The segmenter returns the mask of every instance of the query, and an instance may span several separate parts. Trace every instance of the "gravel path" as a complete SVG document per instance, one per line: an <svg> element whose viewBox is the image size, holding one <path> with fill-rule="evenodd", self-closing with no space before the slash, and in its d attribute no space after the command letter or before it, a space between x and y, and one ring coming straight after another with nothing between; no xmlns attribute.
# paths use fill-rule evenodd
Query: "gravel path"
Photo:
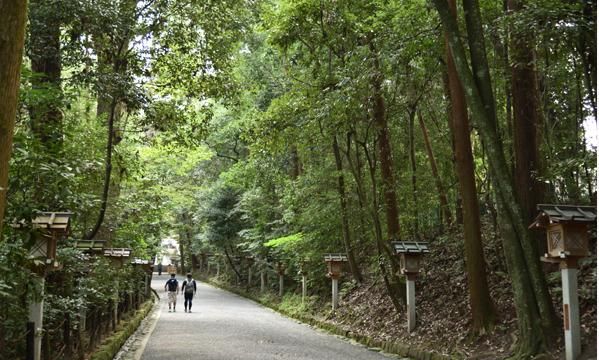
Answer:
<svg viewBox="0 0 599 360"><path fill-rule="evenodd" d="M177 312L169 313L164 286L168 276L155 276L151 286L161 295L158 318L141 358L149 360L164 359L182 360L189 359L216 360L259 360L282 359L305 360L309 359L344 360L352 359L369 360L398 359L368 349L332 335L321 332L282 316L269 309L241 297L199 282L197 294L194 299L193 313L184 313L183 308L183 296L179 295L177 302ZM181 285L184 277L177 277Z"/></svg>

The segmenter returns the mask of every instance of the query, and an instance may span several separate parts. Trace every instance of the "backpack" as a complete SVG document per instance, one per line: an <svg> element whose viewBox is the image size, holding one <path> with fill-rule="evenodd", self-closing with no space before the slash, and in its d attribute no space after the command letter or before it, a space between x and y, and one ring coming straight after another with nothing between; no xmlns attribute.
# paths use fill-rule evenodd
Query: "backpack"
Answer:
<svg viewBox="0 0 599 360"><path fill-rule="evenodd" d="M175 279L169 279L167 282L169 292L170 291L177 291L178 283L179 282Z"/></svg>
<svg viewBox="0 0 599 360"><path fill-rule="evenodd" d="M192 294L194 291L195 290L193 284L195 282L192 278L192 280L188 280L185 285L185 293L188 294Z"/></svg>

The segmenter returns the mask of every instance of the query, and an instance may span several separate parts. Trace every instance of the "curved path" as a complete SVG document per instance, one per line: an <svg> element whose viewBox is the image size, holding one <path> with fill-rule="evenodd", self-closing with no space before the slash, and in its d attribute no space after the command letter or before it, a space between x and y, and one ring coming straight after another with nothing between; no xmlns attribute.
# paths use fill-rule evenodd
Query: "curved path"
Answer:
<svg viewBox="0 0 599 360"><path fill-rule="evenodd" d="M188 314L183 311L183 298L180 294L177 301L177 312L169 313L164 288L168 276L155 274L151 285L161 296L159 317L143 351L142 359L152 360L165 359L181 360L190 359L215 360L268 360L272 359L305 360L311 359L344 360L352 359L371 360L396 359L354 344L332 335L326 334L282 316L271 310L241 297L199 282L197 294L194 299L193 312ZM183 277L177 276L181 284Z"/></svg>

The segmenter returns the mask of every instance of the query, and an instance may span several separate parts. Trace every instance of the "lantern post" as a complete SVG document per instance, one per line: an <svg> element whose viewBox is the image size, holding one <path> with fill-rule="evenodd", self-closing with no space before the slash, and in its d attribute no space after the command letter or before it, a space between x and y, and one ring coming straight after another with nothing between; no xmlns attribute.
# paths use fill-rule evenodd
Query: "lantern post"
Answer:
<svg viewBox="0 0 599 360"><path fill-rule="evenodd" d="M300 264L300 269L298 272L299 276L300 274L302 278L302 304L304 304L307 293L307 272L305 268L306 267L305 262L306 261L302 261Z"/></svg>
<svg viewBox="0 0 599 360"><path fill-rule="evenodd" d="M279 277L279 296L282 297L284 292L284 276L286 268L284 263L282 261L278 261L276 266L278 275Z"/></svg>
<svg viewBox="0 0 599 360"><path fill-rule="evenodd" d="M537 208L540 212L530 226L531 229L546 229L547 253L541 257L541 261L559 264L561 271L563 298L563 309L565 346L566 360L575 360L579 357L581 350L580 320L577 287L578 259L589 256L588 225L597 223L596 206L538 204Z"/></svg>
<svg viewBox="0 0 599 360"><path fill-rule="evenodd" d="M260 274L260 293L264 293L266 289L266 281L267 283L266 272L265 267L267 266L267 262L263 258L259 258Z"/></svg>
<svg viewBox="0 0 599 360"><path fill-rule="evenodd" d="M423 253L429 253L428 243L415 241L396 241L392 243L396 256L400 255L400 271L406 278L407 313L408 319L408 331L411 332L416 328L416 312L415 289L415 281L419 273L421 257Z"/></svg>
<svg viewBox="0 0 599 360"><path fill-rule="evenodd" d="M34 261L41 261L42 265L33 265L33 271L39 276L32 279L39 291L39 297L36 293L33 301L29 306L29 318L26 329L26 360L39 360L41 357L41 344L43 329L43 313L45 278L47 272L58 269L60 267L56 260L57 242L67 236L70 231L70 219L73 213L65 212L39 212L32 220L31 225L31 229L36 231L34 235L35 242L30 250L29 255ZM22 221L12 226L16 228L27 228L26 222Z"/></svg>
<svg viewBox="0 0 599 360"><path fill-rule="evenodd" d="M248 267L248 280L247 285L249 289L251 286L253 274L253 266L255 261L253 257L251 256L247 256L245 257Z"/></svg>
<svg viewBox="0 0 599 360"><path fill-rule="evenodd" d="M333 313L338 308L339 294L338 283L339 279L343 274L343 264L348 261L346 254L334 253L336 254L324 254L324 260L327 264L328 273L326 275L332 279L332 307Z"/></svg>

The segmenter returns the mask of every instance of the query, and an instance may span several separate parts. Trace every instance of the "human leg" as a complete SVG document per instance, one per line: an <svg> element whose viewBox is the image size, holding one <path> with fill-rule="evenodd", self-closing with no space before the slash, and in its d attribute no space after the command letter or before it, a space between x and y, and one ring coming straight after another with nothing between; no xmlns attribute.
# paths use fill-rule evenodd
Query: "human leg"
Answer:
<svg viewBox="0 0 599 360"><path fill-rule="evenodd" d="M189 311L191 311L192 300L193 294L184 293L185 303L184 302L185 310L186 312L189 308Z"/></svg>

